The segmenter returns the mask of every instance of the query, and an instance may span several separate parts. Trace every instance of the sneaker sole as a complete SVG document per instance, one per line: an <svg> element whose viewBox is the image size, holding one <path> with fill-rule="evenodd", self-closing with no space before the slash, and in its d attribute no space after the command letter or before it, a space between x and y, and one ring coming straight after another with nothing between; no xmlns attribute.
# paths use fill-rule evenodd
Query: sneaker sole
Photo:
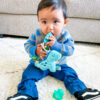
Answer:
<svg viewBox="0 0 100 100"><path fill-rule="evenodd" d="M88 100L100 100L100 98L97 97L100 97L100 95L97 96L90 99L85 99Z"/></svg>

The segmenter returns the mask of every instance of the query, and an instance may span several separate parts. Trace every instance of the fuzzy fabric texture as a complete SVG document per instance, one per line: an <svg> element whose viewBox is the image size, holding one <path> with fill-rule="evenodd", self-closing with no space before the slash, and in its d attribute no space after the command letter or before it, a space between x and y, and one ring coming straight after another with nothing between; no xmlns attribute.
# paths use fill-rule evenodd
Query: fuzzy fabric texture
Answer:
<svg viewBox="0 0 100 100"><path fill-rule="evenodd" d="M0 38L0 100L6 100L7 97L14 95L17 91L17 86L21 79L22 73L29 63L29 57L27 53L25 52L24 47L24 43L26 40L27 39L19 38L11 38L7 37L9 38ZM88 44L79 43L75 43L75 51L73 55L74 56L68 57L67 63L68 61L68 65L75 69L80 79L89 87L95 88L100 90L100 45ZM52 97L53 91L59 89L63 89L64 91L64 95L63 100L76 100L65 88L64 83L52 77L48 76L36 83L39 93L39 100L54 100Z"/></svg>

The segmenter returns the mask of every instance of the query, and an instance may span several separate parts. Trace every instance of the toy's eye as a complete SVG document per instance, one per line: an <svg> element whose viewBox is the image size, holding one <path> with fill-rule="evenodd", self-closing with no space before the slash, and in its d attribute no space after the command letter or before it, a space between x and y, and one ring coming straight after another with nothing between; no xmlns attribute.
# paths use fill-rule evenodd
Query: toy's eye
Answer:
<svg viewBox="0 0 100 100"><path fill-rule="evenodd" d="M44 63L47 64L47 62Z"/></svg>
<svg viewBox="0 0 100 100"><path fill-rule="evenodd" d="M41 65L46 66L43 62Z"/></svg>

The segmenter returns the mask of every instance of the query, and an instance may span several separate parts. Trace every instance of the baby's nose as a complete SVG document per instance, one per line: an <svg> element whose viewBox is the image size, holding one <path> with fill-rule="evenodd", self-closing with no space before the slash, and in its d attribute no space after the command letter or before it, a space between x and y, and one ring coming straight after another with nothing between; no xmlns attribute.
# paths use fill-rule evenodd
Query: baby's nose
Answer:
<svg viewBox="0 0 100 100"><path fill-rule="evenodd" d="M54 28L52 24L51 24L49 25L48 26L48 32L52 32L53 33Z"/></svg>
<svg viewBox="0 0 100 100"><path fill-rule="evenodd" d="M53 24L49 24L48 27L49 30L53 30Z"/></svg>

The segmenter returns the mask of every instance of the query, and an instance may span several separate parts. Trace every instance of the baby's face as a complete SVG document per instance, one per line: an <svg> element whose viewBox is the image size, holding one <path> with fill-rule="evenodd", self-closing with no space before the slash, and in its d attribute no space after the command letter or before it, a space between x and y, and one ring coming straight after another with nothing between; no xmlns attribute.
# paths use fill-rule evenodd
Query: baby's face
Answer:
<svg viewBox="0 0 100 100"><path fill-rule="evenodd" d="M42 32L46 35L50 32L52 32L55 37L57 37L61 32L64 26L67 22L66 20L68 19L64 19L64 18L63 14L62 9L58 9L52 10L52 7L47 7L49 8L45 8L43 9L38 12L38 20L40 24L40 26L42 30Z"/></svg>

